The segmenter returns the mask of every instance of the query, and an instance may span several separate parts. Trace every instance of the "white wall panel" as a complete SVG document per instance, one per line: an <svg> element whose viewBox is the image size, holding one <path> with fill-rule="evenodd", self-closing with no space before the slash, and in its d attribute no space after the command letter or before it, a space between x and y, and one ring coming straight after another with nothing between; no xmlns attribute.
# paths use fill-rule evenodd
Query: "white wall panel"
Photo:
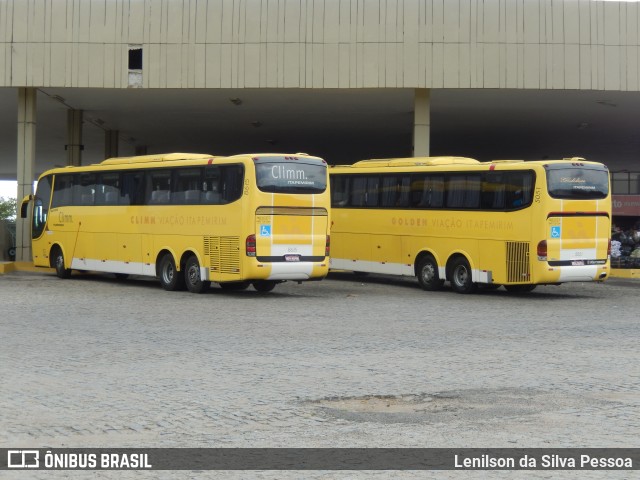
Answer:
<svg viewBox="0 0 640 480"><path fill-rule="evenodd" d="M129 45L142 45L144 61L143 86L157 88L256 88L260 87L315 88L470 88L639 89L638 53L640 9L637 3L576 0L179 0L0 0L0 85L127 88Z"/></svg>

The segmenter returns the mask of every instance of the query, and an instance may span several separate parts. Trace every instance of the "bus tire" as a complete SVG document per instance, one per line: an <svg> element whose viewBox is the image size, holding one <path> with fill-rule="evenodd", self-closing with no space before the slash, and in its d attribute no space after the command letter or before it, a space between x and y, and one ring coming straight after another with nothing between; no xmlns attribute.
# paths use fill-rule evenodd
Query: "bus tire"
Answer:
<svg viewBox="0 0 640 480"><path fill-rule="evenodd" d="M439 278L439 272L437 263L432 255L427 255L420 259L416 266L416 276L421 288L427 291L436 291L442 288L444 281Z"/></svg>
<svg viewBox="0 0 640 480"><path fill-rule="evenodd" d="M197 258L195 255L191 255L185 263L184 274L185 283L188 290L193 293L202 293L208 289L210 285L210 281L203 281L201 278L201 272L199 263Z"/></svg>
<svg viewBox="0 0 640 480"><path fill-rule="evenodd" d="M277 282L273 281L265 280L259 280L261 281L256 281L252 284L255 290L259 292L268 292L272 291L275 287Z"/></svg>
<svg viewBox="0 0 640 480"><path fill-rule="evenodd" d="M62 279L68 279L71 275L71 269L65 268L65 261L64 256L60 247L55 247L51 255L53 265L56 271L57 276Z"/></svg>
<svg viewBox="0 0 640 480"><path fill-rule="evenodd" d="M14 247L10 247L7 251L8 256L11 261L14 261L16 256L16 248Z"/></svg>
<svg viewBox="0 0 640 480"><path fill-rule="evenodd" d="M172 254L165 254L160 261L159 272L159 276L160 282L163 288L168 291L173 291L182 290L184 287L184 277L178 272Z"/></svg>
<svg viewBox="0 0 640 480"><path fill-rule="evenodd" d="M475 292L477 288L477 284L472 281L472 271L466 258L462 257L455 258L451 264L450 275L451 288L458 293L466 294Z"/></svg>
<svg viewBox="0 0 640 480"><path fill-rule="evenodd" d="M528 284L522 284L518 285L505 285L505 288L508 292L513 293L525 293L533 291L536 287L536 285Z"/></svg>

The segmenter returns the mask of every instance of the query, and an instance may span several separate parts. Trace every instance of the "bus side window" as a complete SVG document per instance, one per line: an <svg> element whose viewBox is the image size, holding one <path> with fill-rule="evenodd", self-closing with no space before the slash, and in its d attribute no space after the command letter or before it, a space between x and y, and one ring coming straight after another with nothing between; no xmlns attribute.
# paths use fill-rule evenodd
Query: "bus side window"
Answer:
<svg viewBox="0 0 640 480"><path fill-rule="evenodd" d="M200 197L201 192L199 188L202 184L201 179L201 168L184 168L182 169L177 169L175 173L174 189L171 195L171 200L173 204L186 204L195 205L200 204Z"/></svg>
<svg viewBox="0 0 640 480"><path fill-rule="evenodd" d="M220 184L221 180L220 175L221 174L219 166L209 166L205 168L204 180L202 188L204 197L203 198L203 203L217 205L222 203L222 198L220 192Z"/></svg>
<svg viewBox="0 0 640 480"><path fill-rule="evenodd" d="M399 187L399 197L396 202L396 206L405 208L409 207L410 191L410 186L411 180L409 176L401 177L401 181Z"/></svg>
<svg viewBox="0 0 640 480"><path fill-rule="evenodd" d="M147 172L146 204L169 204L171 197L171 171L163 169Z"/></svg>
<svg viewBox="0 0 640 480"><path fill-rule="evenodd" d="M365 205L366 187L366 177L362 176L358 176L353 179L352 186L350 194L350 199L349 206L360 207Z"/></svg>
<svg viewBox="0 0 640 480"><path fill-rule="evenodd" d="M443 206L444 186L444 177L439 175L427 175L427 176L414 180L412 187L412 197L414 205L419 208L439 208Z"/></svg>
<svg viewBox="0 0 640 480"><path fill-rule="evenodd" d="M222 187L221 192L223 200L223 203L230 203L240 199L242 195L243 177L244 171L242 165L226 165L221 167L222 173Z"/></svg>
<svg viewBox="0 0 640 480"><path fill-rule="evenodd" d="M72 205L73 197L73 192L74 182L73 175L56 175L54 181L54 189L51 207L54 208L64 206Z"/></svg>
<svg viewBox="0 0 640 480"><path fill-rule="evenodd" d="M140 205L144 204L144 176L142 172L125 172L122 176L122 186L120 192L120 198L119 205Z"/></svg>
<svg viewBox="0 0 640 480"><path fill-rule="evenodd" d="M480 197L480 175L453 174L448 177L448 184L446 204L447 208L478 208Z"/></svg>
<svg viewBox="0 0 640 480"><path fill-rule="evenodd" d="M97 187L96 182L97 176L94 174L81 174L77 177L78 179L74 194L73 205L79 205L86 206L94 204L94 200Z"/></svg>
<svg viewBox="0 0 640 480"><path fill-rule="evenodd" d="M532 199L533 177L533 172L527 171L514 171L508 173L506 180L506 202L507 208L518 208L529 205Z"/></svg>
<svg viewBox="0 0 640 480"><path fill-rule="evenodd" d="M119 184L120 174L116 172L110 172L101 174L100 177L96 201L96 204L103 205L117 205L120 191Z"/></svg>
<svg viewBox="0 0 640 480"><path fill-rule="evenodd" d="M332 207L342 207L348 205L349 189L349 181L350 177L346 175L336 175L330 177L331 185L331 201Z"/></svg>
<svg viewBox="0 0 640 480"><path fill-rule="evenodd" d="M367 178L367 184L365 198L365 205L368 207L374 207L378 205L378 199L380 195L379 178L378 176L371 176Z"/></svg>

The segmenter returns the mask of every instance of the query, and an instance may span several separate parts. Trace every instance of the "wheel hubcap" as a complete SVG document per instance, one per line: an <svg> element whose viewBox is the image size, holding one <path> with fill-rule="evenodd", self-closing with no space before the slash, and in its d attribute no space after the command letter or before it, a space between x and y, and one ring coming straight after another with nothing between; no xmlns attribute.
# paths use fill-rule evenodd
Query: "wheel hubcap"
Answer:
<svg viewBox="0 0 640 480"><path fill-rule="evenodd" d="M164 275L164 279L166 283L170 283L172 280L174 275L174 271L172 265L168 264L165 268Z"/></svg>
<svg viewBox="0 0 640 480"><path fill-rule="evenodd" d="M431 282L434 278L435 274L434 269L432 265L427 265L423 268L422 273L422 278L424 282Z"/></svg>
<svg viewBox="0 0 640 480"><path fill-rule="evenodd" d="M192 284L196 284L199 280L199 273L198 269L194 266L192 266L189 270L189 275L188 275L190 283Z"/></svg>
<svg viewBox="0 0 640 480"><path fill-rule="evenodd" d="M467 269L463 266L459 266L456 270L455 275L456 283L460 286L461 286L465 285L468 279L468 273Z"/></svg>

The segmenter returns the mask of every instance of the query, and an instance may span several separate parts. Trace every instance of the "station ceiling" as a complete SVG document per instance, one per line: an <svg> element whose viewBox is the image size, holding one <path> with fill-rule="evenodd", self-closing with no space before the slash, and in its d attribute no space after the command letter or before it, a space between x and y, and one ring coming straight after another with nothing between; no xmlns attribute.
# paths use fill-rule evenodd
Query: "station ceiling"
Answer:
<svg viewBox="0 0 640 480"><path fill-rule="evenodd" d="M136 146L146 146L148 153L181 151L222 155L253 152L304 152L324 157L331 164L351 163L363 159L412 155L413 89L252 89L85 89L43 88L38 91L36 174L54 166L66 164L67 108L84 110L83 139L83 165L103 160L105 130L118 130L120 138L120 156L133 155ZM608 164L612 170L640 170L640 92L480 89L442 89L431 92L431 154L469 156L482 160L514 158L529 160L578 156ZM0 180L16 179L17 88L0 88Z"/></svg>

